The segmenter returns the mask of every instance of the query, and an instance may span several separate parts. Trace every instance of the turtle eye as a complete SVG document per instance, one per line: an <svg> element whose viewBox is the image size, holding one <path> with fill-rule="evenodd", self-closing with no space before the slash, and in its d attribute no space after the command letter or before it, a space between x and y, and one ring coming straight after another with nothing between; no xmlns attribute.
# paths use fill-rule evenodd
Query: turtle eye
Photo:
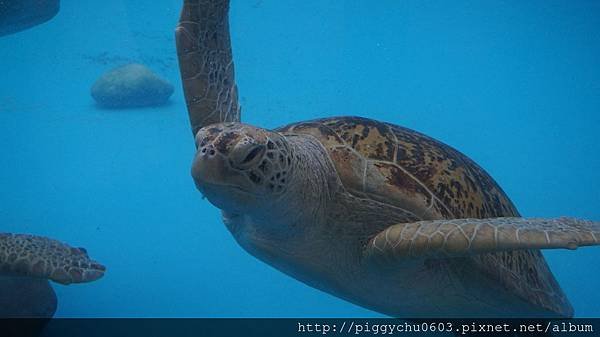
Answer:
<svg viewBox="0 0 600 337"><path fill-rule="evenodd" d="M232 157L232 163L236 167L240 169L246 169L252 167L255 163L261 159L266 151L266 147L263 145L257 144L253 144L249 146L243 146L242 148L238 148L234 153Z"/></svg>
<svg viewBox="0 0 600 337"><path fill-rule="evenodd" d="M264 151L264 146L259 145L259 146L254 147L246 156L242 162L241 164L246 164L250 162L257 157L260 153Z"/></svg>

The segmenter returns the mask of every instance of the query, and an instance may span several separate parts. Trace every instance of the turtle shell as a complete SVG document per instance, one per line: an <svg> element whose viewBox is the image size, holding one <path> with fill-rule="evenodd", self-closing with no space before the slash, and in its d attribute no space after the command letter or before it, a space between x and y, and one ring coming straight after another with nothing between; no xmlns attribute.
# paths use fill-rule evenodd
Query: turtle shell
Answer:
<svg viewBox="0 0 600 337"><path fill-rule="evenodd" d="M519 216L517 209L493 178L471 159L449 146L432 138L412 130L391 124L358 117L333 117L291 124L275 130L282 133L308 134L317 138L327 150L346 190L357 197L368 198L403 209L414 214L416 219L485 218ZM473 255L458 262L462 269L484 273L520 298L561 316L570 317L574 311L548 268L540 251L535 249ZM442 263L453 264L451 260Z"/></svg>
<svg viewBox="0 0 600 337"><path fill-rule="evenodd" d="M412 213L419 219L482 218L509 216L519 216L516 208L492 177L465 155L445 144L415 131L391 124L360 117L334 117L301 122L285 126L276 130L283 133L310 134L317 138L328 151L344 186L349 193L362 198L368 198L399 207Z"/></svg>

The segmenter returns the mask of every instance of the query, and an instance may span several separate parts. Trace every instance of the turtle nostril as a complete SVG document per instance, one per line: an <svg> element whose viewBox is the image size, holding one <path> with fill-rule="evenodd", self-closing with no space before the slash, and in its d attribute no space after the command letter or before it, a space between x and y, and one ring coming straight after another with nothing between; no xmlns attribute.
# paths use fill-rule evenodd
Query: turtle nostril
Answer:
<svg viewBox="0 0 600 337"><path fill-rule="evenodd" d="M216 150L212 149L209 151L209 155L211 156L215 155L215 151Z"/></svg>

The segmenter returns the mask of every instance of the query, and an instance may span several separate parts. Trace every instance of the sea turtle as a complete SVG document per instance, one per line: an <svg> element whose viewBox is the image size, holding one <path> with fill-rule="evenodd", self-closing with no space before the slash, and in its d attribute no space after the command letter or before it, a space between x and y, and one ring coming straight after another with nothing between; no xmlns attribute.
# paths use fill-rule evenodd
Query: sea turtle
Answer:
<svg viewBox="0 0 600 337"><path fill-rule="evenodd" d="M103 276L105 267L89 258L84 248L74 248L50 238L25 234L0 233L0 318L13 317L52 317L56 309L57 304L56 295L48 280L63 284L79 283L93 281ZM60 0L18 0L0 1L0 36L16 33L50 20L58 13L60 6Z"/></svg>
<svg viewBox="0 0 600 337"><path fill-rule="evenodd" d="M546 219L521 217L516 208L496 182L475 162L451 147L418 132L392 124L359 117L334 117L295 123L271 131L241 123L228 25L229 0L185 0L176 32L177 51L187 106L197 150L191 171L198 190L214 205L222 210L224 223L239 244L251 254L289 275L309 285L359 305L388 315L400 317L532 317L571 317L573 309L548 267L539 249L572 248L600 243L600 223L569 218Z"/></svg>
<svg viewBox="0 0 600 337"><path fill-rule="evenodd" d="M0 233L0 318L13 317L52 317L56 309L56 296L48 280L63 284L79 283L93 281L103 276L105 267L95 261L91 260L84 248L75 248L50 238L25 234Z"/></svg>

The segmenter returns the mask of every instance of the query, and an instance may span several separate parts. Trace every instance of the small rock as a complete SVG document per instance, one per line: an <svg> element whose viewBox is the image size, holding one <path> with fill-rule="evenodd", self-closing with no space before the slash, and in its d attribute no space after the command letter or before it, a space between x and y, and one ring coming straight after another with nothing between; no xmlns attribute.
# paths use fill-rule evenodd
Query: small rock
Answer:
<svg viewBox="0 0 600 337"><path fill-rule="evenodd" d="M113 69L100 77L94 84L91 89L91 95L100 106L107 108L128 108L133 107L156 106L162 105L166 103L173 92L173 86L165 80L159 77L144 65L133 63Z"/></svg>

